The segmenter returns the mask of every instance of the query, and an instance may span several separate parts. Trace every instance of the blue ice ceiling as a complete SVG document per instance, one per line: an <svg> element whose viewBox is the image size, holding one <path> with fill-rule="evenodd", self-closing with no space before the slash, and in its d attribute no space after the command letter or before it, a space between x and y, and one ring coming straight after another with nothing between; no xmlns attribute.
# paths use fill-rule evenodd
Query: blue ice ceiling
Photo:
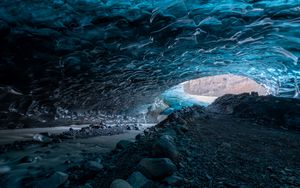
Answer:
<svg viewBox="0 0 300 188"><path fill-rule="evenodd" d="M2 88L13 88L23 95L8 105L17 111L21 109L26 113L55 112L59 109L76 110L80 109L91 110L96 109L118 111L125 111L137 105L149 103L168 88L187 80L204 76L225 73L231 73L245 75L271 88L275 94L292 98L297 95L300 76L299 58L300 54L300 0L179 0L43 0L0 0L0 84ZM26 105L19 101L27 101Z"/></svg>

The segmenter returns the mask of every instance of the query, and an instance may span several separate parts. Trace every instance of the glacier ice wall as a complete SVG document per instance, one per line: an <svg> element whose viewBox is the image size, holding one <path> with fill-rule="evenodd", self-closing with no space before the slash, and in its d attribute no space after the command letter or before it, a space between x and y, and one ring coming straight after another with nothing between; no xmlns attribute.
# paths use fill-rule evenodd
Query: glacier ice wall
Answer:
<svg viewBox="0 0 300 188"><path fill-rule="evenodd" d="M148 103L165 90L184 81L202 76L229 73L247 76L272 89L274 94L289 97L297 96L300 72L299 62L300 48L300 0L294 0L12 0L0 0L0 78L2 109L9 109L30 114L46 112L52 114L58 113L59 109L80 110L99 110L119 112L125 111L137 105Z"/></svg>

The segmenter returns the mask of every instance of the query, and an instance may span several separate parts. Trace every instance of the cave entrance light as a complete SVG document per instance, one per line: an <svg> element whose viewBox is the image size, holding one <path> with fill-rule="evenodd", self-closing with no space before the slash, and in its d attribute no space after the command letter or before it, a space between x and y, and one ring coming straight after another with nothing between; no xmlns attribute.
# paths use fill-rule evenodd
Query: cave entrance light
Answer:
<svg viewBox="0 0 300 188"><path fill-rule="evenodd" d="M268 95L269 91L266 87L247 77L238 75L230 74L221 74L223 75L218 75L202 77L197 79L187 81L173 87L163 92L159 98L159 103L156 102L155 107L150 109L155 114L159 116L165 116L176 110L197 104L198 105L207 106L212 103L216 99L226 94L236 94L256 92L260 95Z"/></svg>

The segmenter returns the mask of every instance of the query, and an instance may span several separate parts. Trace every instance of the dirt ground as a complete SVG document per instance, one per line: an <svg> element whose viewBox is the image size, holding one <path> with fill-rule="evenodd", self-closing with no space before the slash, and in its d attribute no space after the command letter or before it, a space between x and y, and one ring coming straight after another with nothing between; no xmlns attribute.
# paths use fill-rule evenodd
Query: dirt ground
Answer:
<svg viewBox="0 0 300 188"><path fill-rule="evenodd" d="M174 112L157 125L147 129L137 136L134 142L126 142L108 153L101 153L94 149L79 148L86 151L76 159L76 162L68 161L57 161L68 166L63 172L68 176L67 180L59 183L59 188L97 188L108 188L113 180L120 178L126 180L133 172L138 171L138 163L145 158L157 158L166 157L158 155L154 145L164 134L174 138L172 142L177 153L176 157L171 158L177 169L174 174L181 180L171 186L162 180L152 180L142 188L189 187L226 187L230 188L275 187L283 188L288 187L300 187L300 100L295 99L279 98L271 96L259 96L255 94L243 94L239 95L226 95L218 99L211 105L207 107L196 106L190 107ZM102 135L118 134L118 129L103 129L99 126L91 126L76 130L70 130L54 137L52 143L44 144L46 151L48 147L50 153L57 152L58 145L66 139L72 138L75 144L77 139L82 139ZM34 183L50 177L51 173L44 170L36 176L24 178L19 177L23 187L32 187ZM14 147L2 148L3 152L7 150L20 150L30 148L31 143L14 143ZM31 166L35 163L26 161L27 165ZM0 175L1 179L5 184L4 175ZM27 170L32 174L32 167ZM135 130L136 126L129 129Z"/></svg>
<svg viewBox="0 0 300 188"><path fill-rule="evenodd" d="M127 179L132 172L136 171L136 167L139 161L146 157L154 157L151 145L158 136L163 132L174 128L179 124L184 124L188 130L187 133L177 134L176 139L176 146L181 156L175 162L177 169L176 175L183 178L184 182L179 187L262 187L300 187L300 134L299 130L287 130L279 126L269 124L265 121L262 123L256 119L250 118L244 118L232 115L225 115L208 112L199 107L192 107L173 114L167 119L147 132L141 139L137 141L125 150L116 150L106 157L106 168L93 179L89 181L93 187L108 187L113 180L117 178ZM167 187L158 182L155 187Z"/></svg>

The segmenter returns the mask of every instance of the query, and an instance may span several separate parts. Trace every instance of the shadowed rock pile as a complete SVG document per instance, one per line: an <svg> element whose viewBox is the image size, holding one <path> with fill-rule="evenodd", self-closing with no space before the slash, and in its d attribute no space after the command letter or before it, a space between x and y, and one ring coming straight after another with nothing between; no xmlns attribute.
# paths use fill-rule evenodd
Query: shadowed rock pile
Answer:
<svg viewBox="0 0 300 188"><path fill-rule="evenodd" d="M298 99L288 98L279 98L272 96L264 96L258 97L257 93L252 93L251 95L247 94L237 95L239 96L231 95L226 95L222 97L217 99L212 105L208 107L208 111L216 113L228 114L243 118L251 118L264 124L269 125L279 126L283 128L290 129L295 129L300 130L300 103Z"/></svg>
<svg viewBox="0 0 300 188"><path fill-rule="evenodd" d="M68 168L62 171L47 171L20 180L24 187L39 187L44 186L66 188L74 187L87 188L105 187L118 188L127 188L203 187L290 187L295 188L300 186L300 154L299 109L300 101L296 99L279 98L271 96L258 96L253 92L252 94L226 95L218 99L208 107L195 106L176 111L169 115L167 119L137 135L135 142L123 140L116 144L116 148L109 153L105 154L91 151L78 162L74 163L66 161ZM70 136L74 139L92 136L101 130L101 126L92 126L75 131L71 130L59 136ZM48 135L41 134L35 136L36 140L42 141L46 148L47 137L53 140L50 145L55 153L55 138ZM27 157L22 159L21 163L29 163L33 160ZM1 179L5 182L6 176L0 174Z"/></svg>
<svg viewBox="0 0 300 188"><path fill-rule="evenodd" d="M126 147L118 147L102 159L103 169L92 176L90 175L81 176L80 168L69 170L73 176L69 178L70 184L66 187L71 187L79 184L92 187L111 187L115 188L126 187L223 187L300 187L300 157L299 149L300 143L298 113L293 111L299 108L300 101L296 99L286 99L269 96L259 97L254 93L252 94L228 95L220 98L210 106L206 108L195 106L177 111L172 114L165 120L156 126L146 130L136 137L136 142L132 143L127 142ZM281 117L291 117L283 122Z"/></svg>

